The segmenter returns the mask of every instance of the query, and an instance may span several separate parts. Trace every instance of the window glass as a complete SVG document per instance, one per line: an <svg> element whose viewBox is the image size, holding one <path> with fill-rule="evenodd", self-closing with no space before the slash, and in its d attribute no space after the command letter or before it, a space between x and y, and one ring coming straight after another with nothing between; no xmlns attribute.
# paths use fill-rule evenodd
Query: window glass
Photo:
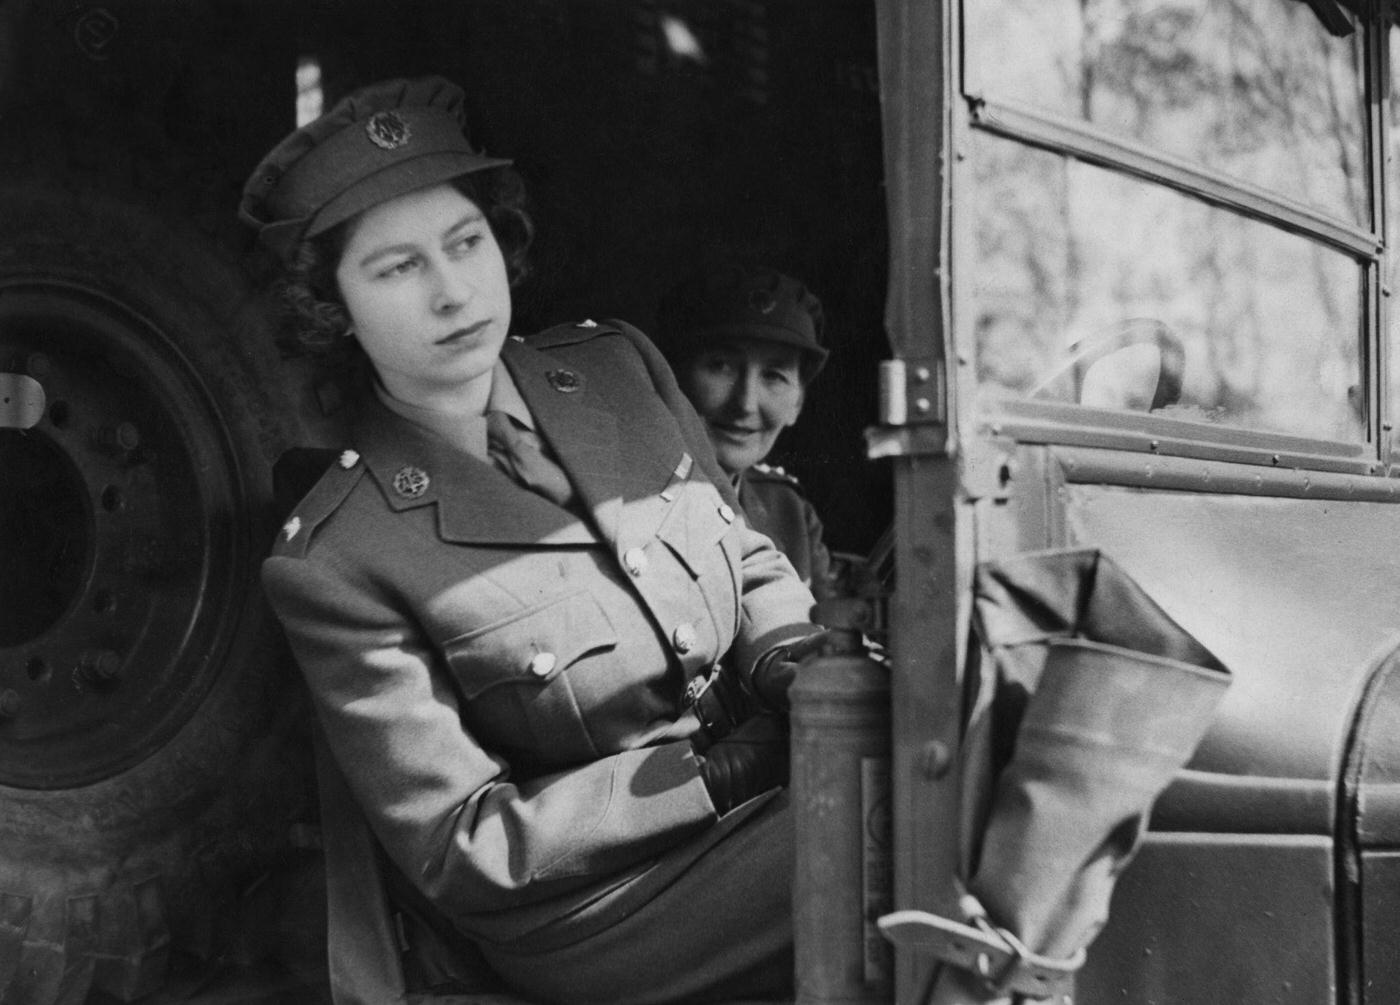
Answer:
<svg viewBox="0 0 1400 1005"><path fill-rule="evenodd" d="M1192 421L1336 440L1364 442L1362 378L1359 358L1363 271L1358 261L1322 245L1159 186L979 131L973 134L976 172L970 234L977 255L973 291L979 397L1049 400L1163 415Z"/></svg>
<svg viewBox="0 0 1400 1005"><path fill-rule="evenodd" d="M1364 227L1370 227L1366 164L1363 50L1360 31L1341 37L1330 35L1307 4L1293 0L973 0L964 4L968 92L973 95L1031 105L1091 124L1234 176Z"/></svg>

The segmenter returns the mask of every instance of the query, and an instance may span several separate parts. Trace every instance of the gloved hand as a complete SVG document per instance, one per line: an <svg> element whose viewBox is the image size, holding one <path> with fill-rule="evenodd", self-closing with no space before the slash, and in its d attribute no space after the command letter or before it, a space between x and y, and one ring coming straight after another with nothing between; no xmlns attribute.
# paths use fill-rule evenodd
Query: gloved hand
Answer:
<svg viewBox="0 0 1400 1005"><path fill-rule="evenodd" d="M786 786L789 776L789 742L784 722L771 715L758 715L746 721L727 736L711 744L696 755L701 775L716 810L723 815L754 796L774 788Z"/></svg>
<svg viewBox="0 0 1400 1005"><path fill-rule="evenodd" d="M786 712L789 708L788 690L803 660L827 648L829 643L840 651L850 647L844 645L841 636L853 634L822 630L800 639L771 649L757 659L746 678L746 689L753 697L758 707L766 712Z"/></svg>
<svg viewBox="0 0 1400 1005"><path fill-rule="evenodd" d="M717 669L707 678L697 677L691 681L683 700L684 707L689 708L700 723L703 740L712 743L723 738L748 719L758 710L755 701L743 688L735 673L728 665Z"/></svg>

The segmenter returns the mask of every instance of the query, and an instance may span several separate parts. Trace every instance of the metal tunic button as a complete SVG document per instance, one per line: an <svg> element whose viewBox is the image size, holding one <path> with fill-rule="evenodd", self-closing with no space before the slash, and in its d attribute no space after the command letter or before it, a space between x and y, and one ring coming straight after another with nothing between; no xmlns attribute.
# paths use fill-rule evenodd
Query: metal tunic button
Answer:
<svg viewBox="0 0 1400 1005"><path fill-rule="evenodd" d="M637 546L626 551L623 556L623 563L630 575L637 577L641 576L647 567L648 559L643 549Z"/></svg>
<svg viewBox="0 0 1400 1005"><path fill-rule="evenodd" d="M682 623L674 629L672 637L673 646L678 653L685 654L691 651L696 643L696 634L692 625L688 623Z"/></svg>
<svg viewBox="0 0 1400 1005"><path fill-rule="evenodd" d="M727 523L732 523L736 515L734 510L727 504L722 503L718 508L718 513L723 520Z"/></svg>
<svg viewBox="0 0 1400 1005"><path fill-rule="evenodd" d="M535 653L528 666L529 672L539 677L546 677L552 672L558 660L553 652L546 652Z"/></svg>

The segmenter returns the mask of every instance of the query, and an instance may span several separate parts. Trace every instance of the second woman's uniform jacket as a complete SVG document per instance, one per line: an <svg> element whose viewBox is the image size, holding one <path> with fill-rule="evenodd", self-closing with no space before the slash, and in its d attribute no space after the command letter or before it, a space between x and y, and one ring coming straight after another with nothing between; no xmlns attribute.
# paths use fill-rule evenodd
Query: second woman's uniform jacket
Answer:
<svg viewBox="0 0 1400 1005"><path fill-rule="evenodd" d="M574 486L585 518L519 486L490 463L467 455L373 401L358 424L352 444L295 511L264 567L264 583L309 687L329 748L379 842L401 874L463 932L489 931L491 916L573 893L585 900L616 876L707 832L718 820L691 751L694 720L681 706L687 684L731 650L740 663L810 630L811 595L768 539L747 526L731 487L713 459L703 428L648 339L624 325L586 323L507 343L501 355L538 427Z"/></svg>
<svg viewBox="0 0 1400 1005"><path fill-rule="evenodd" d="M805 494L796 478L779 468L760 463L746 470L737 478L737 495L751 525L770 538L791 562L799 576L820 600L832 593L830 554L823 540L824 528L815 508Z"/></svg>

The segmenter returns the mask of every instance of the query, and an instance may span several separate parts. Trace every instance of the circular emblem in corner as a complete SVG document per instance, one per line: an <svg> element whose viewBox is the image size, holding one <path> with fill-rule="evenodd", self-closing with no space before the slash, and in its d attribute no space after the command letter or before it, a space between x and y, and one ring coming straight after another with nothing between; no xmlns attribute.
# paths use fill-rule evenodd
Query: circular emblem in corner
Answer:
<svg viewBox="0 0 1400 1005"><path fill-rule="evenodd" d="M365 131L369 139L377 146L384 150L391 151L407 145L411 138L411 131L407 122L398 114L392 111L381 111L370 117L365 123Z"/></svg>

